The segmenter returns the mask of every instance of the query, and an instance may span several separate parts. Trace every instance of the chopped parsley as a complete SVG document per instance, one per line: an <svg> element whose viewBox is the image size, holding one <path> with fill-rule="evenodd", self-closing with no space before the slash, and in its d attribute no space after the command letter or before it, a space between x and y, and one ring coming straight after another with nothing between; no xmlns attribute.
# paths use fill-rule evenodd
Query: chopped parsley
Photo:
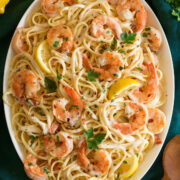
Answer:
<svg viewBox="0 0 180 180"><path fill-rule="evenodd" d="M114 77L118 77L118 74L113 74Z"/></svg>
<svg viewBox="0 0 180 180"><path fill-rule="evenodd" d="M145 31L150 31L151 29L152 28L149 27L145 28Z"/></svg>
<svg viewBox="0 0 180 180"><path fill-rule="evenodd" d="M102 134L100 133L96 135L94 135L93 130L94 132L93 128L91 128L86 132L84 133L85 139L86 137L87 147L90 149L99 149L98 145L101 144L101 143L104 139L106 135L107 134Z"/></svg>
<svg viewBox="0 0 180 180"><path fill-rule="evenodd" d="M74 162L77 158L76 154L74 157L73 155L73 160Z"/></svg>
<svg viewBox="0 0 180 180"><path fill-rule="evenodd" d="M117 113L115 113L114 112L113 117L117 115Z"/></svg>
<svg viewBox="0 0 180 180"><path fill-rule="evenodd" d="M82 95L81 97L82 101L84 98Z"/></svg>
<svg viewBox="0 0 180 180"><path fill-rule="evenodd" d="M143 71L143 69L139 67L136 67L137 70L142 71Z"/></svg>
<svg viewBox="0 0 180 180"><path fill-rule="evenodd" d="M33 166L33 163L28 163L28 166Z"/></svg>
<svg viewBox="0 0 180 180"><path fill-rule="evenodd" d="M56 71L57 73L57 79L60 80L62 79L62 76L59 75L58 70Z"/></svg>
<svg viewBox="0 0 180 180"><path fill-rule="evenodd" d="M35 105L34 104L31 99L26 99L26 103L31 106Z"/></svg>
<svg viewBox="0 0 180 180"><path fill-rule="evenodd" d="M68 37L63 38L66 40L64 41L68 41Z"/></svg>
<svg viewBox="0 0 180 180"><path fill-rule="evenodd" d="M122 54L126 52L123 50L119 52L122 53Z"/></svg>
<svg viewBox="0 0 180 180"><path fill-rule="evenodd" d="M119 68L120 71L124 69L121 65Z"/></svg>
<svg viewBox="0 0 180 180"><path fill-rule="evenodd" d="M50 79L46 77L45 78L44 80L45 84L45 89L49 92L55 92L57 88L56 82L55 81Z"/></svg>
<svg viewBox="0 0 180 180"><path fill-rule="evenodd" d="M92 71L91 69L88 73L88 76L87 76L90 81L95 82L96 82L96 78L100 78L98 77L102 74L101 73L95 72L93 68Z"/></svg>
<svg viewBox="0 0 180 180"><path fill-rule="evenodd" d="M38 136L35 136L31 135L29 136L31 140L34 140L38 138Z"/></svg>
<svg viewBox="0 0 180 180"><path fill-rule="evenodd" d="M114 102L114 99L112 99L111 102Z"/></svg>
<svg viewBox="0 0 180 180"><path fill-rule="evenodd" d="M59 41L55 41L53 45L53 47L57 48L59 44Z"/></svg>
<svg viewBox="0 0 180 180"><path fill-rule="evenodd" d="M60 143L60 141L59 136L56 136L57 142Z"/></svg>
<svg viewBox="0 0 180 180"><path fill-rule="evenodd" d="M117 176L118 179L120 177L120 173L118 173Z"/></svg>
<svg viewBox="0 0 180 180"><path fill-rule="evenodd" d="M74 107L78 110L79 110L79 106L77 105L72 105L72 107Z"/></svg>
<svg viewBox="0 0 180 180"><path fill-rule="evenodd" d="M127 161L123 161L124 164L128 164L128 162Z"/></svg>
<svg viewBox="0 0 180 180"><path fill-rule="evenodd" d="M136 37L136 33L127 33L127 31L124 31L121 35L122 42L129 44L133 44L132 40L133 41L134 41Z"/></svg>
<svg viewBox="0 0 180 180"><path fill-rule="evenodd" d="M43 169L46 174L47 174L51 173L46 169L48 168L45 168Z"/></svg>
<svg viewBox="0 0 180 180"><path fill-rule="evenodd" d="M114 37L112 44L111 42L110 48L113 49L117 46L117 41Z"/></svg>
<svg viewBox="0 0 180 180"><path fill-rule="evenodd" d="M64 29L67 29L66 25L65 27L64 25Z"/></svg>
<svg viewBox="0 0 180 180"><path fill-rule="evenodd" d="M143 37L147 37L149 35L147 33L143 33L142 35Z"/></svg>

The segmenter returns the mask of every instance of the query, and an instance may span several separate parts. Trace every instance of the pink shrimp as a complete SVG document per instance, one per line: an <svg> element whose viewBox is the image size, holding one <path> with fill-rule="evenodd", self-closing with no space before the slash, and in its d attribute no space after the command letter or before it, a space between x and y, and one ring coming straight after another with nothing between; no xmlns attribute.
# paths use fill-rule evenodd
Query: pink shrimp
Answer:
<svg viewBox="0 0 180 180"><path fill-rule="evenodd" d="M155 96L157 88L158 88L159 82L158 76L154 65L152 62L149 62L145 64L146 68L148 72L147 72L150 76L150 80L149 80L147 85L143 87L137 88L136 88L129 94L130 98L131 98L138 101L139 102L143 103L147 103L152 100ZM144 70L142 71L145 73L147 73Z"/></svg>
<svg viewBox="0 0 180 180"><path fill-rule="evenodd" d="M60 2L58 1L63 1L69 3L67 4L72 5L74 2L74 0L42 0L41 3L42 12L46 14L51 17L57 16L59 13L59 8L60 8L58 3Z"/></svg>
<svg viewBox="0 0 180 180"><path fill-rule="evenodd" d="M124 13L128 10L133 11L135 11L135 23L132 28L133 28L134 33L135 32L140 32L145 28L147 21L147 13L144 6L140 0L122 0L118 3L117 9L118 17L119 15L120 19L123 19L127 17L124 17L126 13Z"/></svg>
<svg viewBox="0 0 180 180"><path fill-rule="evenodd" d="M24 168L26 173L28 177L34 180L46 180L48 175L45 172L43 168L38 166L37 163L38 159L34 156L35 155L29 154L26 158L24 162Z"/></svg>
<svg viewBox="0 0 180 180"><path fill-rule="evenodd" d="M134 112L131 116L130 115L129 122L127 123L118 123L114 120L112 121L113 125L114 128L120 130L121 133L127 135L127 134L131 134L134 131L138 129L144 125L145 125L146 121L146 114L143 107L142 106L135 103L131 103L133 102L129 103L130 109L131 107Z"/></svg>
<svg viewBox="0 0 180 180"><path fill-rule="evenodd" d="M92 70L93 70L98 73L100 73L100 77L99 75L100 80L107 80L107 81L119 78L121 74L120 70L119 69L120 66L123 67L123 63L122 58L120 54L116 52L111 52L105 51L102 56L99 60L99 65L100 63L101 68L93 67L93 66L89 64L89 59L86 54L83 54L83 61L84 65L87 70L87 71Z"/></svg>
<svg viewBox="0 0 180 180"><path fill-rule="evenodd" d="M13 79L12 86L13 93L16 98L18 99L21 104L26 105L36 105L40 103L36 100L38 99L37 93L40 88L40 83L39 85L38 79L32 71L30 70L24 69L26 70L21 70L21 71L16 73Z"/></svg>
<svg viewBox="0 0 180 180"><path fill-rule="evenodd" d="M158 134L162 132L165 126L166 121L166 117L164 113L161 110L152 108L148 108L148 113L149 115L148 122L147 126L150 131L155 134Z"/></svg>
<svg viewBox="0 0 180 180"><path fill-rule="evenodd" d="M71 137L70 137L68 133L63 132L59 132L55 135L50 135L50 134L45 136L44 139L44 144L46 149L49 153L51 155L55 157L58 157L59 158L67 156L73 149L73 141Z"/></svg>
<svg viewBox="0 0 180 180"><path fill-rule="evenodd" d="M71 126L74 126L79 118L83 109L83 102L80 97L76 92L76 91L71 88L67 86L66 85L65 90L66 92L69 96L72 102L71 110L66 110L66 105L68 104L68 100L63 98L59 99L53 101L53 113L57 120L62 121L60 122L65 122L70 123Z"/></svg>
<svg viewBox="0 0 180 180"><path fill-rule="evenodd" d="M152 51L156 53L160 50L162 43L162 37L160 31L153 27L147 27L149 28L145 28L145 30L143 32L144 37L143 40L144 38L143 42L148 43L148 45Z"/></svg>
<svg viewBox="0 0 180 180"><path fill-rule="evenodd" d="M47 34L47 40L50 46L55 49L58 50L62 51L62 52L67 54L71 52L73 48L74 43L73 39L73 35L71 29L69 27L62 24L55 26L50 29Z"/></svg>
<svg viewBox="0 0 180 180"><path fill-rule="evenodd" d="M28 47L29 49L27 42L26 44L25 36L25 32L24 30L26 29L22 28L18 28L16 31L14 36L12 40L12 47L17 54L22 52L24 51L28 51Z"/></svg>
<svg viewBox="0 0 180 180"><path fill-rule="evenodd" d="M96 150L94 158L94 162L92 164L86 155L87 144L85 139L82 139L79 143L78 148L77 161L80 166L86 171L88 171L91 175L96 176L100 176L104 174L105 173L107 173L111 165L112 161L110 156L107 151L103 150Z"/></svg>
<svg viewBox="0 0 180 180"><path fill-rule="evenodd" d="M92 22L92 26L91 31L93 35L93 36L98 37L98 38L102 36L103 37L109 39L111 38L111 35L106 33L104 27L105 26L107 26L112 29L115 33L118 39L121 39L120 34L121 36L122 31L119 21L115 18L107 16L104 16L103 15L96 17Z"/></svg>

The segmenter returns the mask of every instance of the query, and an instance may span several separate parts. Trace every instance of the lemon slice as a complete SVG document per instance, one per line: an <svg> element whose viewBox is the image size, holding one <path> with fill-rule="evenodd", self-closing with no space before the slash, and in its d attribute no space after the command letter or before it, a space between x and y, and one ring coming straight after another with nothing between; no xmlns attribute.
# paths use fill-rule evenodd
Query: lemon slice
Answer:
<svg viewBox="0 0 180 180"><path fill-rule="evenodd" d="M48 65L48 61L50 57L50 51L48 43L45 39L44 41L41 42L38 46L35 53L35 57L38 64L43 71L47 73L51 73L51 72Z"/></svg>
<svg viewBox="0 0 180 180"><path fill-rule="evenodd" d="M134 86L136 87L141 85L139 82L133 79L129 78L124 78L126 79L120 79L115 83L111 86L108 94L108 99L112 100L112 98L121 92L130 88L130 87L134 87Z"/></svg>
<svg viewBox="0 0 180 180"><path fill-rule="evenodd" d="M136 171L138 167L138 159L136 155L135 155L133 156L132 156L128 158L124 161L123 162L118 170L119 177L120 179L124 179L128 178L133 175Z"/></svg>
<svg viewBox="0 0 180 180"><path fill-rule="evenodd" d="M3 14L5 11L5 7L9 2L9 0L0 0L0 14Z"/></svg>

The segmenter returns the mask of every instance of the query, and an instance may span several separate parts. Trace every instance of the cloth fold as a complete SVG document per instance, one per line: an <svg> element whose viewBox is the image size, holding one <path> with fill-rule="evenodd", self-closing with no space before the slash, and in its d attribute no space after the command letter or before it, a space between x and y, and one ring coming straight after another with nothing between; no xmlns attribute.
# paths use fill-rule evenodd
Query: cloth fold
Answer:
<svg viewBox="0 0 180 180"><path fill-rule="evenodd" d="M174 137L175 135L180 134L180 80L177 78L180 78L180 42L180 22L177 22L176 18L171 15L170 5L163 0L146 0L151 7L157 16L163 27L169 43L171 49L175 70L176 82L176 86L175 103L173 115L171 124L169 132L162 150L160 154L151 168L143 178L143 180L160 180L163 175L162 160L162 156L164 148L168 141ZM1 145L0 152L1 156L0 171L0 180L28 180L28 179L24 172L23 165L20 160L14 148L9 135L5 120L3 105L2 99L0 105L0 112L1 116L0 125L0 139ZM33 0L11 0L6 9L5 14L0 15L0 58L1 62L0 71L0 84L1 96L2 94L2 88L4 67L6 56L10 41L12 37L14 31L21 17Z"/></svg>

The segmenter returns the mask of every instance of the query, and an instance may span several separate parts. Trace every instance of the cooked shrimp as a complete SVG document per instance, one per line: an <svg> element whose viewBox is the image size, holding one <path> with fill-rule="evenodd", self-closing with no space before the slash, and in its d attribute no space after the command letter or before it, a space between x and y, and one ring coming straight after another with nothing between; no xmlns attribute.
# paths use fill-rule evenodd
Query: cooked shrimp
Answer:
<svg viewBox="0 0 180 180"><path fill-rule="evenodd" d="M87 70L87 71L91 70L95 70L93 71L100 73L100 77L99 75L100 80L111 80L119 78L121 75L121 73L119 69L120 66L124 67L122 58L120 54L116 52L110 52L106 51L106 53L105 51L100 59L99 57L99 62L98 62L101 67L102 68L93 67L93 66L89 64L89 59L86 54L83 54L83 61L84 65Z"/></svg>
<svg viewBox="0 0 180 180"><path fill-rule="evenodd" d="M67 4L72 5L74 2L74 0L42 0L41 2L41 6L43 13L44 13L51 17L57 16L59 13L59 8L60 8L58 3L60 2L58 1L63 1L69 3Z"/></svg>
<svg viewBox="0 0 180 180"><path fill-rule="evenodd" d="M16 53L20 53L24 51L28 51L28 46L26 42L24 36L25 38L25 35L24 28L18 28L16 31L14 36L12 40L12 47Z"/></svg>
<svg viewBox="0 0 180 180"><path fill-rule="evenodd" d="M59 158L67 156L73 149L73 142L72 138L68 135L69 134L64 132L60 132L55 135L50 133L49 133L45 136L44 137L44 144L46 149L49 153L51 155L55 157L57 157Z"/></svg>
<svg viewBox="0 0 180 180"><path fill-rule="evenodd" d="M113 5L117 5L119 1L120 0L108 0L109 3Z"/></svg>
<svg viewBox="0 0 180 180"><path fill-rule="evenodd" d="M148 108L148 113L149 115L148 122L147 126L150 131L155 134L158 134L162 132L165 126L166 121L166 117L164 113L160 110L158 109Z"/></svg>
<svg viewBox="0 0 180 180"><path fill-rule="evenodd" d="M26 158L24 162L24 168L26 173L28 177L34 180L46 180L48 175L45 173L43 168L38 166L37 163L37 159L34 155L30 154L26 157Z"/></svg>
<svg viewBox="0 0 180 180"><path fill-rule="evenodd" d="M59 99L53 101L53 113L57 120L61 121L62 122L66 122L70 123L71 126L74 126L79 118L83 109L83 102L80 97L76 92L76 91L71 88L67 86L66 85L65 90L66 92L69 96L72 102L71 110L66 110L66 105L67 105L69 101L68 100L63 98Z"/></svg>
<svg viewBox="0 0 180 180"><path fill-rule="evenodd" d="M145 71L143 70L144 73L148 73L150 77L148 78L150 79L147 84L146 86L138 88L136 88L128 95L133 99L139 101L137 102L147 103L153 99L154 96L155 98L156 91L158 87L159 83L159 81L157 73L153 63L151 62L149 62L145 64L147 71L148 72L145 72L146 70Z"/></svg>
<svg viewBox="0 0 180 180"><path fill-rule="evenodd" d="M143 33L144 37L144 41L149 43L148 44L148 45L152 51L157 53L159 50L161 46L162 42L162 37L160 31L156 29L153 27L148 27L147 29L146 27Z"/></svg>
<svg viewBox="0 0 180 180"><path fill-rule="evenodd" d="M133 26L133 28L132 26L134 32L141 32L143 30L146 25L147 21L147 13L144 6L140 0L122 0L120 1L119 2L117 7L117 11L118 15L122 20L127 19L125 15L125 13L126 15L128 10L131 11L135 11L135 22Z"/></svg>
<svg viewBox="0 0 180 180"><path fill-rule="evenodd" d="M121 39L120 34L121 36L122 31L119 21L115 18L107 16L99 15L101 16L96 17L92 22L92 26L91 31L93 35L94 36L100 38L98 37L103 37L109 39L111 38L111 36L108 32L108 31L106 32L104 28L104 26L106 26L113 30L115 33L118 39Z"/></svg>
<svg viewBox="0 0 180 180"><path fill-rule="evenodd" d="M86 155L87 144L85 139L82 139L79 143L78 148L77 161L80 166L86 171L88 171L91 175L96 176L100 176L107 172L108 172L109 169L111 165L112 160L110 156L107 151L103 150L96 150L93 163L92 164Z"/></svg>
<svg viewBox="0 0 180 180"><path fill-rule="evenodd" d="M74 44L72 32L70 28L69 27L62 24L55 26L50 29L47 34L47 39L50 46L55 49L67 54L71 52L73 48L73 44Z"/></svg>
<svg viewBox="0 0 180 180"><path fill-rule="evenodd" d="M120 130L121 133L127 135L127 134L131 134L134 131L138 129L144 125L145 125L146 121L146 113L144 109L141 105L134 103L130 102L132 103L129 103L129 108L134 112L129 115L130 116L129 121L128 123L118 123L114 120L112 121L113 125L114 128Z"/></svg>
<svg viewBox="0 0 180 180"><path fill-rule="evenodd" d="M16 73L13 79L12 86L13 93L18 100L19 100L20 104L27 105L36 105L40 102L37 101L38 98L37 93L40 88L40 83L39 85L38 79L35 75L31 70L21 70L21 71Z"/></svg>

